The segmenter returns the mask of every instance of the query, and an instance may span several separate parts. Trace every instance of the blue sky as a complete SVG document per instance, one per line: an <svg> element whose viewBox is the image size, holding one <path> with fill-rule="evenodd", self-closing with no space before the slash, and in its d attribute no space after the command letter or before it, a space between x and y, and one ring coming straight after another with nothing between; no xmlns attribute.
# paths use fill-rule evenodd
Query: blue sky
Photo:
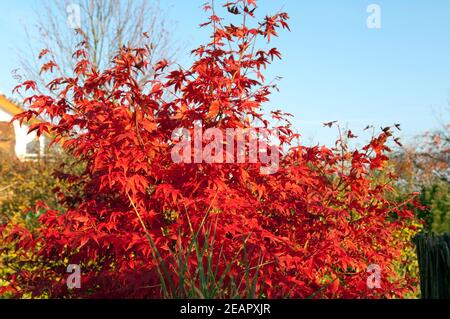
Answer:
<svg viewBox="0 0 450 319"><path fill-rule="evenodd" d="M282 32L273 45L279 48L283 56L283 60L272 65L267 74L269 79L277 75L283 77L279 85L281 92L274 94L270 103L275 108L280 108L295 115L293 122L306 143L316 142L330 144L336 136L335 130L322 127L322 122L338 120L358 135L366 125L373 124L377 126L400 123L403 129L400 135L404 141L412 141L416 134L439 127L438 114L442 113L444 120L449 119L448 101L450 89L450 0L382 0L378 1L352 0L258 0L260 14L275 12L282 9L291 15L291 32ZM16 83L11 74L12 70L18 67L17 56L17 47L23 47L26 39L22 24L32 25L35 17L33 9L39 7L39 1L30 0L0 1L0 37L2 45L0 52L0 91L9 94ZM204 1L162 0L161 7L168 8L171 19L175 22L174 36L186 43L185 52L180 53L181 63L186 64L190 61L188 51L204 41L207 36L206 30L199 30L198 24L204 21L205 16L200 7ZM372 3L380 5L382 29L368 29L366 25L367 13L365 8Z"/></svg>

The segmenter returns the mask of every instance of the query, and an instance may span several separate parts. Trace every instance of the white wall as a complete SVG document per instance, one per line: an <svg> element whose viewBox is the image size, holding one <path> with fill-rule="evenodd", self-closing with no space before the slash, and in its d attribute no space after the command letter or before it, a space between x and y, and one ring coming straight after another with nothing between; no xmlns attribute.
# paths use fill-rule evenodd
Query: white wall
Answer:
<svg viewBox="0 0 450 319"><path fill-rule="evenodd" d="M8 113L4 111L1 108L0 111L0 121L5 121L9 122L12 118L12 116Z"/></svg>
<svg viewBox="0 0 450 319"><path fill-rule="evenodd" d="M28 135L28 131L29 127L25 124L21 126L17 120L13 124L15 132L15 141L16 143L15 148L16 156L20 159L24 159L26 155L26 145L31 142L36 138L36 134L37 133L33 132ZM0 110L0 121L8 122L12 119L12 115L8 113L1 109Z"/></svg>
<svg viewBox="0 0 450 319"><path fill-rule="evenodd" d="M20 126L19 122L15 120L14 124L16 143L15 148L16 154L19 159L24 159L27 153L26 152L26 145L36 139L36 133L34 132L28 134L29 126L25 125Z"/></svg>

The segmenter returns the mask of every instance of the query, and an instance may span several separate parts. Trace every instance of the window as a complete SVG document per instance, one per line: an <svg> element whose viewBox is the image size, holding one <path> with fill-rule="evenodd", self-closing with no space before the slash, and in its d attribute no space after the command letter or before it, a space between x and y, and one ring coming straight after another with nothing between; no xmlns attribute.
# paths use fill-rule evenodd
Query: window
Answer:
<svg viewBox="0 0 450 319"><path fill-rule="evenodd" d="M35 156L39 155L40 151L40 144L39 139L36 139L31 142L29 142L26 146L26 151L27 155L31 155Z"/></svg>

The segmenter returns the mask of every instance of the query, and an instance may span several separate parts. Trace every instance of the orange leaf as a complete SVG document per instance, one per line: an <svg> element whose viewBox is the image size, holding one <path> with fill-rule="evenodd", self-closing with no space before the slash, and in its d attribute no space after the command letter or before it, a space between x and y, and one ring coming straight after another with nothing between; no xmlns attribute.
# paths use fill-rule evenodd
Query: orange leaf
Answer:
<svg viewBox="0 0 450 319"><path fill-rule="evenodd" d="M332 283L330 286L330 289L333 294L334 294L338 291L340 284L339 278L336 278Z"/></svg>
<svg viewBox="0 0 450 319"><path fill-rule="evenodd" d="M207 118L211 119L217 116L218 112L219 112L220 106L218 101L213 101L210 106Z"/></svg>

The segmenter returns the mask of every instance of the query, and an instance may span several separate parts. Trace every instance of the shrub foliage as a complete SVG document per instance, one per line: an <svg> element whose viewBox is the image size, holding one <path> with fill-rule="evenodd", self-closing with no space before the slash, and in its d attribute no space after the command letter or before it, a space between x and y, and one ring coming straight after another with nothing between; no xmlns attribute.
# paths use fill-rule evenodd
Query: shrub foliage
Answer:
<svg viewBox="0 0 450 319"><path fill-rule="evenodd" d="M413 215L407 205L411 200L399 203L391 199L393 175L389 174L382 182L373 175L384 170L390 150L386 145L392 134L391 128L385 128L361 149L350 149L346 141L354 137L352 133L342 131L335 147L301 146L289 123L289 115L276 111L264 116L262 109L275 85L265 81L262 71L274 60L281 56L276 48L261 48L276 36L280 29L288 29L287 13L278 13L255 23L256 0L239 0L225 3L221 10L208 3L203 8L210 13L208 21L201 25L212 29L211 41L193 51L194 61L188 69L163 61L151 65L148 56L152 48L121 48L108 70L97 70L87 58L84 40L73 55L78 61L72 77L56 78L48 84L54 95L31 95L24 100L30 109L15 118L21 121L40 116L49 121L30 127L39 133L50 132L61 146L85 166L83 172L59 175L77 188L58 194L62 211L39 206L46 211L40 216L38 230L32 233L17 225L3 225L3 240L12 243L15 250L32 252L31 262L39 262L32 271L23 268L9 276L7 290L18 296L28 293L53 297L269 297L334 297L347 298L370 297L401 297L413 287L411 278L401 278L394 272L394 264L401 259L401 252L407 243L394 240L395 234L406 226ZM280 168L273 174L261 174L261 163L174 163L171 157L173 130L186 127L191 132L199 121L206 128L250 128L258 125L280 132ZM67 264L81 265L81 289L68 290L66 283ZM366 269L369 264L378 264L382 272L381 288L368 290ZM240 16L242 24L227 24L218 15L218 10L227 11L234 21ZM135 79L150 68L155 76L143 86ZM43 67L43 71L51 71L58 66L51 58ZM28 81L18 88L34 89L35 83ZM45 49L41 58L50 56Z"/></svg>

